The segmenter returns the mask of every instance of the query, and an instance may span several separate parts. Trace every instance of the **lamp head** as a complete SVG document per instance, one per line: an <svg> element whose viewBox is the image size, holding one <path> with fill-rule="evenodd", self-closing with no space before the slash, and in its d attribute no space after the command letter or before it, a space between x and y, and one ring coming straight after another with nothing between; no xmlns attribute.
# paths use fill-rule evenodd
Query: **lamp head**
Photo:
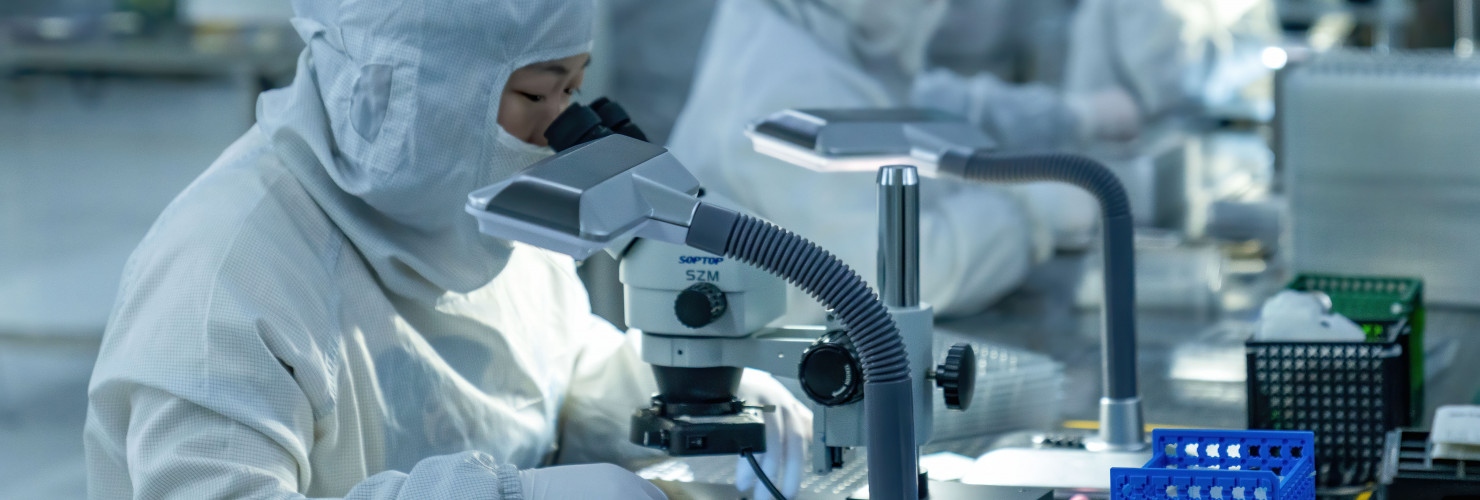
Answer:
<svg viewBox="0 0 1480 500"><path fill-rule="evenodd" d="M913 165L924 175L934 176L938 159L947 149L958 148L976 150L993 149L997 145L977 127L957 116L938 111L906 108L863 109L783 110L750 125L745 131L757 152L800 166L822 172L859 171L874 172L885 165Z"/></svg>

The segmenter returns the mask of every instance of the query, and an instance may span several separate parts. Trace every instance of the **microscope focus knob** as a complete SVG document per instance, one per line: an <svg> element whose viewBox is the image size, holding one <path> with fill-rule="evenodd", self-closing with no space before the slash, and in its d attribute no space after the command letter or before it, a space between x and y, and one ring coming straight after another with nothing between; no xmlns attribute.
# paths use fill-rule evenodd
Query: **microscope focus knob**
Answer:
<svg viewBox="0 0 1480 500"><path fill-rule="evenodd" d="M680 322L686 326L697 329L712 323L724 315L727 310L727 301L723 291L713 284L705 282L695 284L680 292L675 303L675 313Z"/></svg>
<svg viewBox="0 0 1480 500"><path fill-rule="evenodd" d="M831 407L850 403L859 400L863 395L862 386L864 382L860 363L853 347L842 331L834 331L825 335L803 352L799 366L799 383L808 397L819 404Z"/></svg>
<svg viewBox="0 0 1480 500"><path fill-rule="evenodd" d="M966 410L970 405L974 391L977 364L973 348L968 344L963 343L954 345L949 349L945 362L937 366L936 375L936 385L942 389L944 400L947 408L955 410Z"/></svg>

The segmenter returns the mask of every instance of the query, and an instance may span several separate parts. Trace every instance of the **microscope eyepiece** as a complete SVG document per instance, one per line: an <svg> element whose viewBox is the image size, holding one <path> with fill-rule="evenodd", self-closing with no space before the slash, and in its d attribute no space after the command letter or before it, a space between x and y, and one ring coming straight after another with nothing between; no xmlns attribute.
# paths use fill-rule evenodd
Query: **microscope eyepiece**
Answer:
<svg viewBox="0 0 1480 500"><path fill-rule="evenodd" d="M612 134L611 130L602 125L601 118L591 109L578 103L573 103L551 123L544 134L551 148L560 152L580 144L598 139Z"/></svg>
<svg viewBox="0 0 1480 500"><path fill-rule="evenodd" d="M573 103L554 120L547 129L544 135L550 145L557 153L583 143L602 138L615 133L644 141L648 140L644 133L635 125L622 107L609 99L602 97L593 102L589 107L578 103Z"/></svg>
<svg viewBox="0 0 1480 500"><path fill-rule="evenodd" d="M623 107L605 97L601 97L591 103L590 107L601 119L603 125L616 133L644 141L649 141L644 133L631 121L630 117Z"/></svg>

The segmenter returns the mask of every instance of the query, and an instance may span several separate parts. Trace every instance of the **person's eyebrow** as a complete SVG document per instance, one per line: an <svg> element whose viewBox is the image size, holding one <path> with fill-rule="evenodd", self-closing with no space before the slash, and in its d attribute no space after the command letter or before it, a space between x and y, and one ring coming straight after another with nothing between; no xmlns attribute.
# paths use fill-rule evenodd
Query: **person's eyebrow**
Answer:
<svg viewBox="0 0 1480 500"><path fill-rule="evenodd" d="M533 68L539 71L548 72L560 76L569 76L570 70L564 66L553 62L552 62L539 65ZM587 58L582 68L588 68L591 63L591 58Z"/></svg>
<svg viewBox="0 0 1480 500"><path fill-rule="evenodd" d="M569 75L570 70L560 64L552 63L538 65L534 68L538 71L551 73L555 75L563 77Z"/></svg>
<svg viewBox="0 0 1480 500"><path fill-rule="evenodd" d="M537 71L549 72L549 74L553 74L557 77L567 77L570 73L570 68L566 68L554 62L549 62L549 64L536 65L538 66L533 69Z"/></svg>

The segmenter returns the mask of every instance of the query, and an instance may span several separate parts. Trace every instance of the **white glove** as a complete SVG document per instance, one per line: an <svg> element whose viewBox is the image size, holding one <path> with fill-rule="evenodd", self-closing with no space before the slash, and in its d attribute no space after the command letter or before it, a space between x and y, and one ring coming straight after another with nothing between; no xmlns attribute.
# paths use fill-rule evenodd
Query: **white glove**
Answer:
<svg viewBox="0 0 1480 500"><path fill-rule="evenodd" d="M1128 141L1136 138L1140 133L1142 114L1135 100L1123 90L1117 88L1090 93L1086 95L1070 95L1066 100L1069 108L1079 121L1080 141Z"/></svg>
<svg viewBox="0 0 1480 500"><path fill-rule="evenodd" d="M793 394L767 373L746 368L741 381L738 397L751 405L775 405L775 411L765 413L766 439L766 453L757 454L756 458L766 475L785 497L792 498L798 492L803 474L807 448L812 438L812 413L804 404L796 399ZM738 458L736 473L736 488L754 500L772 500L771 496L755 475L744 456Z"/></svg>
<svg viewBox="0 0 1480 500"><path fill-rule="evenodd" d="M1042 84L1014 84L1003 81L988 73L971 76L962 76L948 70L932 70L914 79L910 100L912 105L962 115L985 131L1004 151L1058 150L1077 140L1083 122L1058 90Z"/></svg>
<svg viewBox="0 0 1480 500"><path fill-rule="evenodd" d="M600 463L562 466L523 470L519 472L525 500L565 500L569 499L610 500L637 499L642 500L667 500L666 496L653 484L618 466L611 464Z"/></svg>

